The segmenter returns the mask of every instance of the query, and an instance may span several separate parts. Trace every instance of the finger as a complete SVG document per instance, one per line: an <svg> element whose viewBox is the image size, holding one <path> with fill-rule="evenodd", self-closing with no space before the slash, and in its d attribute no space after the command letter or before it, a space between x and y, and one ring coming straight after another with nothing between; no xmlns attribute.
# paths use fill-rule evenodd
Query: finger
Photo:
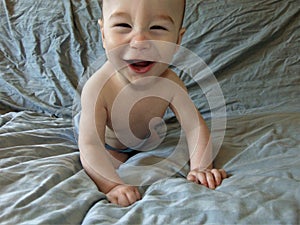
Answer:
<svg viewBox="0 0 300 225"><path fill-rule="evenodd" d="M110 196L112 195L107 195L107 197L108 201L114 204L118 204L118 199L115 197Z"/></svg>
<svg viewBox="0 0 300 225"><path fill-rule="evenodd" d="M215 180L213 174L209 171L208 171L205 173L207 182L208 183L208 187L211 189L215 189L216 185L215 184Z"/></svg>
<svg viewBox="0 0 300 225"><path fill-rule="evenodd" d="M120 194L118 197L117 204L121 206L125 207L130 205L130 203L127 198L126 194Z"/></svg>
<svg viewBox="0 0 300 225"><path fill-rule="evenodd" d="M187 181L188 180L195 183L199 183L199 182L196 176L190 173L187 177Z"/></svg>
<svg viewBox="0 0 300 225"><path fill-rule="evenodd" d="M138 196L136 192L136 188L133 188L133 189L127 192L126 195L128 201L130 205L137 201L138 200Z"/></svg>
<svg viewBox="0 0 300 225"><path fill-rule="evenodd" d="M141 195L138 189L139 188L135 188L135 193L138 201L139 200L141 199Z"/></svg>
<svg viewBox="0 0 300 225"><path fill-rule="evenodd" d="M195 175L197 176L197 180L198 180L200 184L205 185L203 186L208 187L208 183L206 177L205 172L199 172Z"/></svg>
<svg viewBox="0 0 300 225"><path fill-rule="evenodd" d="M223 179L227 178L227 174L225 170L223 169L218 170L220 171L222 179Z"/></svg>
<svg viewBox="0 0 300 225"><path fill-rule="evenodd" d="M221 184L222 180L222 176L219 170L215 169L212 169L211 172L213 174L215 182L215 185L218 186Z"/></svg>

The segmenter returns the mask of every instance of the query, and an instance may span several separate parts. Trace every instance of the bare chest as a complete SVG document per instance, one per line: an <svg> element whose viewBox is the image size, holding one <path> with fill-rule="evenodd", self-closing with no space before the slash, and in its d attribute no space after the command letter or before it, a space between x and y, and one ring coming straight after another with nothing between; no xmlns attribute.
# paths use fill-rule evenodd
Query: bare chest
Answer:
<svg viewBox="0 0 300 225"><path fill-rule="evenodd" d="M108 108L107 121L107 126L116 132L126 133L127 132L131 132L138 137L143 138L149 133L149 124L152 119L157 117L162 118L164 115L169 105L169 102L163 99L156 97L147 97L134 102L126 101L121 101L119 102L115 101L110 104Z"/></svg>

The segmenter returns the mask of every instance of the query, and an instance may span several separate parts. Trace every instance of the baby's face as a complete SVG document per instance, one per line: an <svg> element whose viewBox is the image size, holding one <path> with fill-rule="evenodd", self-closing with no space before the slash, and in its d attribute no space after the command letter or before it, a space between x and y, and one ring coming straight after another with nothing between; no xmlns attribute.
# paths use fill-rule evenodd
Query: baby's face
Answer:
<svg viewBox="0 0 300 225"><path fill-rule="evenodd" d="M103 0L103 18L100 23L103 41L103 45L109 58L116 67L126 67L128 73L131 73L131 77L139 77L149 75L150 72L159 75L167 68L167 64L171 61L176 49L176 45L180 43L185 30L181 26L183 18L184 4L184 0Z"/></svg>

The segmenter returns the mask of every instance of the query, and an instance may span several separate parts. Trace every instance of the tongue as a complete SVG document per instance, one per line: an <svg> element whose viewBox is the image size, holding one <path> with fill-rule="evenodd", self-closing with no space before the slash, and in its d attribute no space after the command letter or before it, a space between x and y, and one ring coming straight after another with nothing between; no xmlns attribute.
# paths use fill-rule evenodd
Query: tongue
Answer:
<svg viewBox="0 0 300 225"><path fill-rule="evenodd" d="M130 67L134 72L139 73L145 73L149 71L151 69L153 62L149 61L140 61L138 62L132 62L130 65Z"/></svg>
<svg viewBox="0 0 300 225"><path fill-rule="evenodd" d="M144 62L139 62L132 64L133 66L140 67L145 67L149 65L151 63L147 61L142 61Z"/></svg>

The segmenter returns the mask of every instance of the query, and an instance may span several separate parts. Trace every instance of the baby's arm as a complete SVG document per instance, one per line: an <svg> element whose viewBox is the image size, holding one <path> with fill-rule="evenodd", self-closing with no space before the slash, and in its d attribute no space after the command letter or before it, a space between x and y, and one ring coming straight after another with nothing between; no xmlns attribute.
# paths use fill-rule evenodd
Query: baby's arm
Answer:
<svg viewBox="0 0 300 225"><path fill-rule="evenodd" d="M116 172L112 162L104 146L105 136L105 131L107 115L106 110L103 103L99 97L99 83L96 78L97 74L86 83L82 93L82 107L79 130L79 145L81 162L85 170L97 186L99 190L106 194L109 201L123 206L127 206L140 199L140 195L136 187L125 185Z"/></svg>
<svg viewBox="0 0 300 225"><path fill-rule="evenodd" d="M212 154L212 148L210 140L210 135L209 130L204 120L195 106L189 97L186 88L182 82L178 81L178 84L186 91L186 95L175 95L171 104L171 108L180 122L182 127L185 132L187 140L189 150L190 160L190 171L188 174L187 179L193 182L201 184L212 189L216 187L221 184L222 180L226 178L226 172L222 169L213 169L212 162L213 161Z"/></svg>
<svg viewBox="0 0 300 225"><path fill-rule="evenodd" d="M222 180L227 177L226 172L222 169L214 169L213 167L212 146L210 140L210 134L205 122L200 114L196 108L198 116L198 120L199 126L196 128L190 130L186 133L190 154L190 165L191 169L187 177L188 180L196 183L201 184L211 189L214 189L221 184Z"/></svg>

